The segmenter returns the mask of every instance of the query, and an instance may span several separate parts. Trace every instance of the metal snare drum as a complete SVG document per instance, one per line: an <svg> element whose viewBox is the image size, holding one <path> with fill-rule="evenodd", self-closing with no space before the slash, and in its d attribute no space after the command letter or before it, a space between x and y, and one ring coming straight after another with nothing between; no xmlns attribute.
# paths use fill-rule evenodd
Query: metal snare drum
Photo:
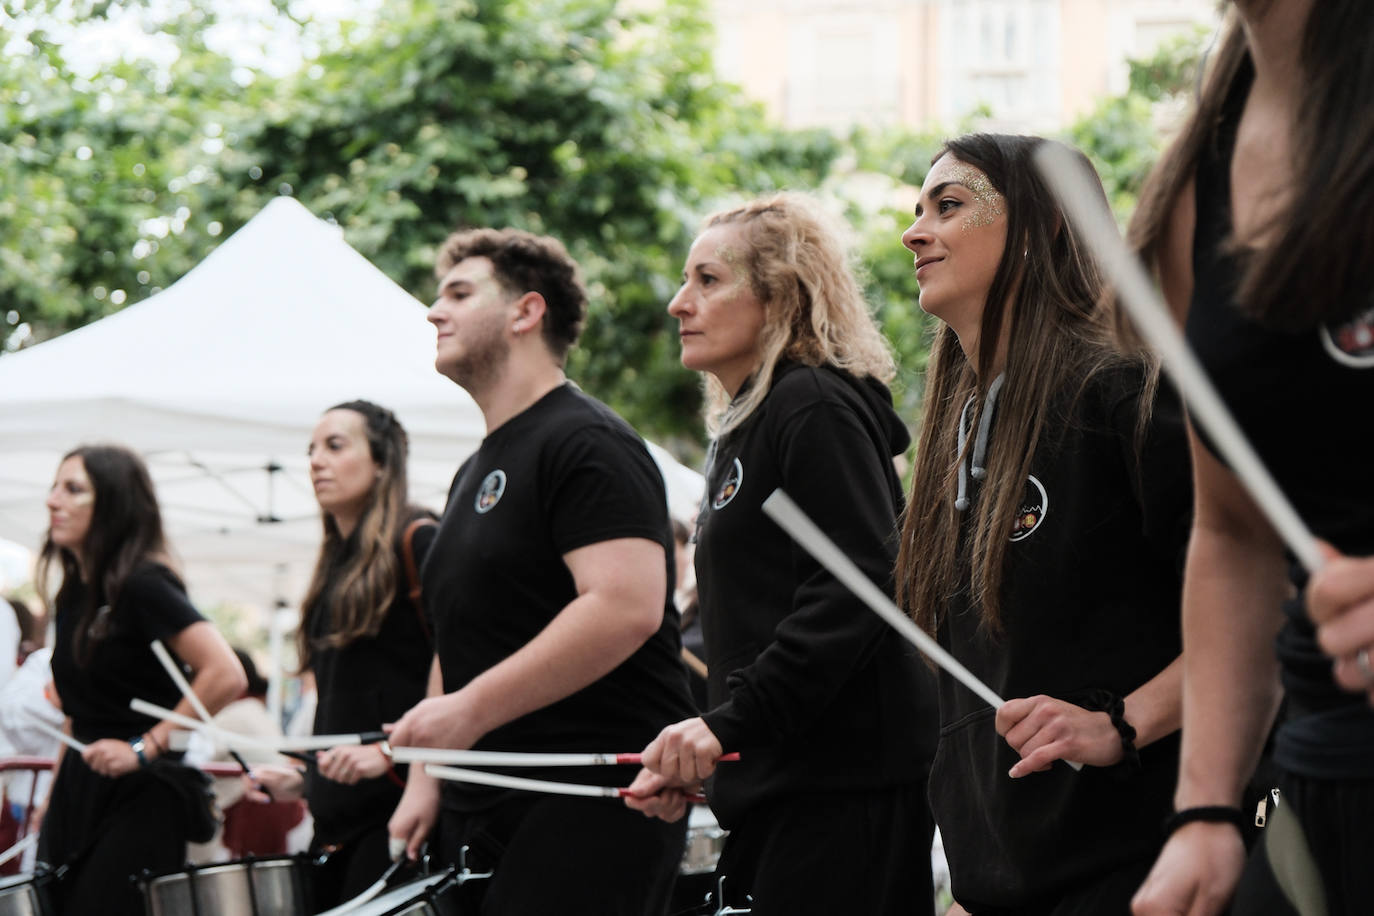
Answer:
<svg viewBox="0 0 1374 916"><path fill-rule="evenodd" d="M21 874L0 879L0 916L44 916L52 912L42 891L45 875Z"/></svg>
<svg viewBox="0 0 1374 916"><path fill-rule="evenodd" d="M454 911L448 891L458 884L451 870L403 883L366 903L349 911L352 916L450 916Z"/></svg>
<svg viewBox="0 0 1374 916"><path fill-rule="evenodd" d="M238 860L233 862L191 867L183 871L141 880L148 916L294 916L306 916L310 911L307 903L301 862L298 857L281 856Z"/></svg>
<svg viewBox="0 0 1374 916"><path fill-rule="evenodd" d="M721 828L711 810L703 806L696 806L690 809L685 849L679 872L684 875L706 874L713 872L722 851L728 831Z"/></svg>

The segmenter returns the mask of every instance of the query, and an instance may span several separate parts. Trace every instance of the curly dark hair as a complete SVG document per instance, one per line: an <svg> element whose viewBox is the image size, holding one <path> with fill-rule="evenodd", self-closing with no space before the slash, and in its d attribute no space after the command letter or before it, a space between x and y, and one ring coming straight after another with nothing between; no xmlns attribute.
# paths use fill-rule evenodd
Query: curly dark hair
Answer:
<svg viewBox="0 0 1374 916"><path fill-rule="evenodd" d="M441 278L458 263L471 257L486 257L492 262L495 277L505 290L514 296L536 291L544 298L547 309L542 325L542 337L552 353L561 361L579 337L586 317L588 297L578 264L557 239L516 229L475 228L457 231L449 236L441 247L436 260L436 274Z"/></svg>

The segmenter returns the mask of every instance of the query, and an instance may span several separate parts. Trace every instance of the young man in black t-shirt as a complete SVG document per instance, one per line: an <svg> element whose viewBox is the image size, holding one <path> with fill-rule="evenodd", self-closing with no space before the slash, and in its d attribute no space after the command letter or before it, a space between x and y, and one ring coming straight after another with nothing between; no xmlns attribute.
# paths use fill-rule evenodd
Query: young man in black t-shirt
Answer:
<svg viewBox="0 0 1374 916"><path fill-rule="evenodd" d="M534 752L615 752L639 749L668 724L691 714L672 594L672 549L663 480L642 441L622 419L566 381L562 365L585 317L586 297L576 265L557 241L507 229L455 233L438 257L439 295L428 316L438 330L436 368L470 392L485 416L488 437L459 470L421 580L432 613L437 654L428 697L397 722L392 744ZM683 827L646 819L615 801L536 794L455 783L438 784L416 766L389 828L412 856L438 819L441 851L451 861L468 845L476 864L493 867L481 910L484 914L553 912L646 914L664 911L683 846ZM522 771L522 776L594 784L629 784L633 769Z"/></svg>

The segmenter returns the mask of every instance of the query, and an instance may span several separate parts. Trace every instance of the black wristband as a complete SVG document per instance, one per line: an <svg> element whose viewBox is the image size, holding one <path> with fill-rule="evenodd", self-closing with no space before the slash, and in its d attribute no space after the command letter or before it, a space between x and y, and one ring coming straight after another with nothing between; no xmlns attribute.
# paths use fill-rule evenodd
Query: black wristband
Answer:
<svg viewBox="0 0 1374 916"><path fill-rule="evenodd" d="M143 734L128 739L129 745L136 755L140 767L146 767L149 762L145 752L145 742Z"/></svg>
<svg viewBox="0 0 1374 916"><path fill-rule="evenodd" d="M1228 823L1234 825L1241 834L1243 838L1249 825L1249 820L1246 815L1240 808L1229 806L1197 806L1175 812L1164 821L1163 830L1166 839L1181 827L1191 822Z"/></svg>
<svg viewBox="0 0 1374 916"><path fill-rule="evenodd" d="M1095 689L1090 692L1080 705L1089 710L1105 712L1119 735L1124 757L1116 764L1133 770L1140 768L1139 752L1134 743L1136 731L1124 717L1124 698L1103 689Z"/></svg>

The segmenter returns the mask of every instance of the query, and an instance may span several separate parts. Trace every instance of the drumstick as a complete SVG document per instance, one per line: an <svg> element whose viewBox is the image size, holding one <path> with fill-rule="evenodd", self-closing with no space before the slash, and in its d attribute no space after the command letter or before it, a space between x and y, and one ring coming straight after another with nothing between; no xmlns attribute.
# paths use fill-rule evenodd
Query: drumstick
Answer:
<svg viewBox="0 0 1374 916"><path fill-rule="evenodd" d="M150 644L150 648L187 701L204 723L209 724L213 721L211 715L185 678L180 668L175 662L168 651L160 640L154 639Z"/></svg>
<svg viewBox="0 0 1374 916"><path fill-rule="evenodd" d="M708 677L708 669L706 664L694 653L684 646L680 651L681 657L686 664L695 674L704 679Z"/></svg>
<svg viewBox="0 0 1374 916"><path fill-rule="evenodd" d="M40 731L79 753L84 753L88 746L59 729L40 719L34 718L32 723L35 728Z"/></svg>
<svg viewBox="0 0 1374 916"><path fill-rule="evenodd" d="M431 764L427 764L424 771L434 777L447 780L497 787L556 794L586 797L617 798L635 797L628 788L601 786L556 782ZM700 804L707 802L703 795L693 793L686 795L688 801Z"/></svg>
<svg viewBox="0 0 1374 916"><path fill-rule="evenodd" d="M391 864L374 883L357 896L317 915L320 916L341 916L352 911L376 897L385 889L388 882L395 873L404 863L399 860L394 860Z"/></svg>
<svg viewBox="0 0 1374 916"><path fill-rule="evenodd" d="M925 655L994 708L1000 708L1004 700L907 617L814 523L780 487L764 500L762 508L770 517L877 614ZM1083 764L1073 761L1064 761L1075 770L1081 770Z"/></svg>
<svg viewBox="0 0 1374 916"><path fill-rule="evenodd" d="M1271 525L1310 574L1322 566L1323 558L1316 540L1275 481L1235 421L1177 327L1138 260L1127 247L1109 213L1096 203L1099 191L1070 150L1056 143L1043 143L1034 154L1036 164L1104 272L1110 277L1124 306L1173 379L1194 421L1203 428Z"/></svg>
<svg viewBox="0 0 1374 916"><path fill-rule="evenodd" d="M461 750L421 747L394 747L391 751L392 759L399 763L451 764L471 766L548 767L642 764L640 753L537 753ZM717 762L732 762L741 759L738 752L718 756Z"/></svg>
<svg viewBox="0 0 1374 916"><path fill-rule="evenodd" d="M181 669L174 661L168 651L160 640L154 639L150 645L152 651L187 701L207 725L213 724L211 715L185 678ZM255 788L263 793L270 801L274 801L271 791L256 778L247 763L238 751L231 747L227 751L239 766Z"/></svg>
<svg viewBox="0 0 1374 916"><path fill-rule="evenodd" d="M0 854L0 865L2 865L18 855L24 852L38 841L40 834L35 832L30 834L13 845Z"/></svg>
<svg viewBox="0 0 1374 916"><path fill-rule="evenodd" d="M137 711L181 725L192 730L209 731L221 736L225 742L243 748L248 747L286 754L379 742L385 740L385 734L379 731L355 734L267 737L252 737L233 732L180 714L138 698L130 700L130 707Z"/></svg>

